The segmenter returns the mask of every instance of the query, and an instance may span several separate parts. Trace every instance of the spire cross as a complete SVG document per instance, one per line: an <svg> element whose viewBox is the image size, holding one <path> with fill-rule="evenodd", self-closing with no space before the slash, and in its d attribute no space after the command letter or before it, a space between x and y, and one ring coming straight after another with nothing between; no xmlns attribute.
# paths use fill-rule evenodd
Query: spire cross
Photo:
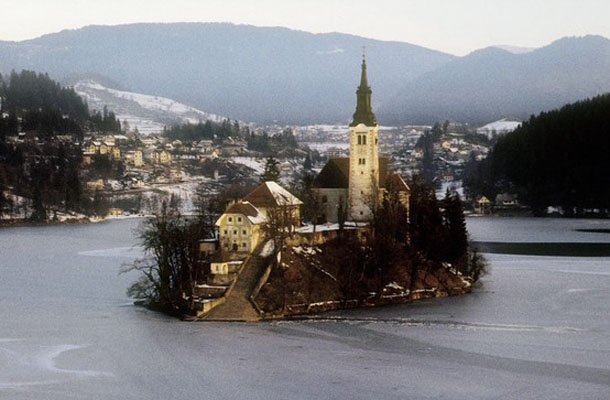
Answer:
<svg viewBox="0 0 610 400"><path fill-rule="evenodd" d="M365 60L365 48L367 47L363 46L362 47L362 59L364 63Z"/></svg>

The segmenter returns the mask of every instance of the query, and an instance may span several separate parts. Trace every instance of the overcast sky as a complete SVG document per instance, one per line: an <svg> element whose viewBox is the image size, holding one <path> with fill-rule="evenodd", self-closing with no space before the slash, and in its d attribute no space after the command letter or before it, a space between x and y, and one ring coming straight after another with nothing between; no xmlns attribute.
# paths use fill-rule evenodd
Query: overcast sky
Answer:
<svg viewBox="0 0 610 400"><path fill-rule="evenodd" d="M378 39L404 41L462 56L479 48L498 44L531 47L538 47L564 36L595 34L610 37L610 1L606 0L343 0L60 0L0 0L0 40L21 40L37 37L43 34L95 24L111 25L138 22L230 22L266 26L281 26L313 32L345 32Z"/></svg>

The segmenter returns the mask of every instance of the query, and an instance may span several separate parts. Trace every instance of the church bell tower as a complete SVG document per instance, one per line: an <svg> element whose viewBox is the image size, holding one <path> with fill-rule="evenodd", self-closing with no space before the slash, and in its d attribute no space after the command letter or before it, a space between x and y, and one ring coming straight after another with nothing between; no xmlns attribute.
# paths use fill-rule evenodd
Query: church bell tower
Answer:
<svg viewBox="0 0 610 400"><path fill-rule="evenodd" d="M372 89L368 86L366 61L363 53L360 85L357 90L357 104L352 123L349 125L350 137L349 189L348 196L348 219L355 221L370 221L373 209L378 201L379 185L378 124L371 107L371 99Z"/></svg>

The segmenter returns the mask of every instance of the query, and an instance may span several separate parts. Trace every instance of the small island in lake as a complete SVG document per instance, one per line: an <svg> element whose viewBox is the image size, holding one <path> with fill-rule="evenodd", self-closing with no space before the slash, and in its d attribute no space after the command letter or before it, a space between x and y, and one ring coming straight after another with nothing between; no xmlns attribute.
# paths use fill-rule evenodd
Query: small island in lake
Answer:
<svg viewBox="0 0 610 400"><path fill-rule="evenodd" d="M260 185L245 195L219 200L224 209L218 219L211 210L220 203L203 196L199 199L198 215L186 219L175 204L163 203L159 212L141 227L140 238L147 255L126 269L142 271L142 277L129 289L129 294L143 304L186 319L251 321L345 308L374 306L468 293L484 271L485 263L478 254L470 251L461 201L458 195L448 193L443 201L437 201L434 190L417 177L407 180L390 170L388 159L379 157L378 142L379 126L371 108L371 90L367 82L366 63L363 57L360 84L357 91L357 107L350 125L350 158L331 158L317 175L306 175L294 189L296 195L278 184L279 173L277 161L270 157L267 161Z"/></svg>

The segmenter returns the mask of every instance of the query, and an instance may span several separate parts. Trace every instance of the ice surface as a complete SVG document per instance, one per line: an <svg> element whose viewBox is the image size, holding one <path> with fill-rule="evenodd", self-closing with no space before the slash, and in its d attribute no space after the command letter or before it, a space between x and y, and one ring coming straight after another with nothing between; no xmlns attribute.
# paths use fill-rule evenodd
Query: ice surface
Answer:
<svg viewBox="0 0 610 400"><path fill-rule="evenodd" d="M118 274L126 257L91 257L86 251L127 248L137 243L135 229L140 221L130 219L90 225L0 229L0 339L0 399L191 399L195 398L302 399L606 399L610 390L610 289L610 258L540 257L509 255L487 255L492 273L484 279L484 286L469 295L380 308L322 313L309 320L256 323L186 323L132 306L124 291L137 277L133 274ZM468 222L473 237L519 238L533 240L559 237L575 242L581 235L575 231L553 232L571 226L592 227L598 222L538 220L532 222L503 218L494 220L494 230L489 224Z"/></svg>

